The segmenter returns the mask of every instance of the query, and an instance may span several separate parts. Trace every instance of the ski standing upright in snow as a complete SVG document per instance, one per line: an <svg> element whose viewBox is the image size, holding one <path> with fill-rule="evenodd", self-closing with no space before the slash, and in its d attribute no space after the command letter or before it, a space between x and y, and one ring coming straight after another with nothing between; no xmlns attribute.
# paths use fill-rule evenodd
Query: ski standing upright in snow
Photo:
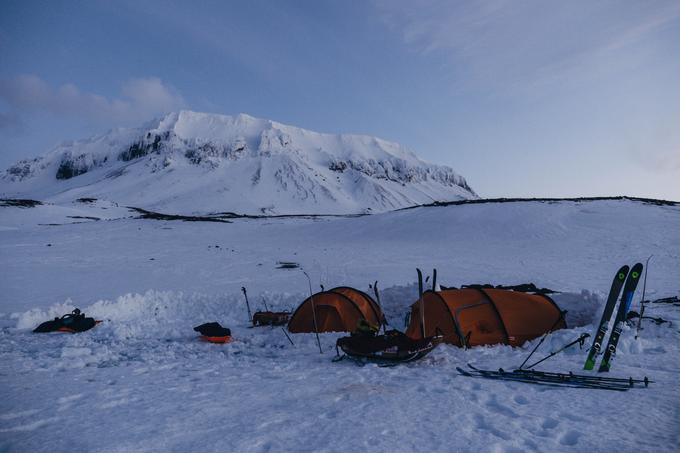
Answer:
<svg viewBox="0 0 680 453"><path fill-rule="evenodd" d="M419 295L421 322L421 333L423 338L425 338L425 317L424 312L423 289L423 279L421 270L417 267L416 269L418 277L418 287Z"/></svg>
<svg viewBox="0 0 680 453"><path fill-rule="evenodd" d="M649 255L651 256L646 260L645 267L645 274L643 286L643 291L640 304L640 310L639 317L636 329L636 333L635 338L637 341L641 329L641 325L644 314L647 301L645 301L646 287L647 276L649 268L649 262L653 255Z"/></svg>
<svg viewBox="0 0 680 453"><path fill-rule="evenodd" d="M612 333L610 336L607 347L604 352L604 356L597 372L608 372L611 366L611 362L615 355L618 342L627 313L630 308L635 290L642 274L643 266L641 263L637 263L633 267L627 277L614 325Z"/></svg>
<svg viewBox="0 0 680 453"><path fill-rule="evenodd" d="M591 347L586 361L584 367L585 370L591 370L594 368L596 359L600 351L607 331L611 316L616 305L619 295L629 272L629 266L625 265L619 269L614 278L612 284L601 320L594 340Z"/></svg>

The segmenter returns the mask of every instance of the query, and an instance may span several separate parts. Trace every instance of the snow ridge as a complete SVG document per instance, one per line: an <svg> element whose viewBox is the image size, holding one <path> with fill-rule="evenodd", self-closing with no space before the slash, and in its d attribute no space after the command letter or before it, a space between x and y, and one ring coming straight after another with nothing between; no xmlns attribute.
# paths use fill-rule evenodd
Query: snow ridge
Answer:
<svg viewBox="0 0 680 453"><path fill-rule="evenodd" d="M30 197L59 202L84 197L94 197L147 208L180 212L237 212L249 214L343 214L381 212L426 203L478 198L465 179L448 167L426 163L400 145L370 136L322 134L242 114L230 116L184 111L171 113L136 129L119 129L81 141L64 143L42 157L18 162L0 176L0 195L10 197Z"/></svg>

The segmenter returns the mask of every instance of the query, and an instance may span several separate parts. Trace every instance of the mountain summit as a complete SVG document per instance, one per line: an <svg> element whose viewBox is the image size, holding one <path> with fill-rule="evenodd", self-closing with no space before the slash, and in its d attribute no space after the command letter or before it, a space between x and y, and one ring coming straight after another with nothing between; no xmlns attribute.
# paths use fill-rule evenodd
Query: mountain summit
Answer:
<svg viewBox="0 0 680 453"><path fill-rule="evenodd" d="M85 140L63 143L45 155L32 160L23 160L10 167L0 178L0 194L4 197L34 198L56 202L65 202L84 197L98 198L153 210L178 213L234 212L248 214L347 214L381 212L424 203L478 198L463 178L448 167L426 163L399 145L370 136L323 134L241 114L234 116L201 113L184 110L169 114L140 128L119 129Z"/></svg>

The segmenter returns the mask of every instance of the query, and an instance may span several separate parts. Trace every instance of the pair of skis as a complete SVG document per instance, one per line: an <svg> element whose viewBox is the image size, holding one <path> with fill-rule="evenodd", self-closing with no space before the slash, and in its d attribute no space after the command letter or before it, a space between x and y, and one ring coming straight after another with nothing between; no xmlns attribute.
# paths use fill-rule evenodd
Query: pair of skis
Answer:
<svg viewBox="0 0 680 453"><path fill-rule="evenodd" d="M593 370L598 356L602 350L602 345L620 293L621 297L612 332L609 338L598 372L606 372L610 370L612 361L615 356L618 343L626 317L631 305L634 293L640 279L643 268L642 263L636 263L631 270L627 264L621 267L614 278L599 326L584 366L584 370Z"/></svg>
<svg viewBox="0 0 680 453"><path fill-rule="evenodd" d="M553 387L583 388L620 391L626 391L638 384L643 384L646 388L650 382L646 377L644 379L622 378L615 378L598 376L580 375L571 373L559 373L520 369L512 371L507 371L500 369L495 371L478 369L468 363L469 370L465 370L457 366L457 371L462 375L470 377L476 377L488 379L528 383Z"/></svg>

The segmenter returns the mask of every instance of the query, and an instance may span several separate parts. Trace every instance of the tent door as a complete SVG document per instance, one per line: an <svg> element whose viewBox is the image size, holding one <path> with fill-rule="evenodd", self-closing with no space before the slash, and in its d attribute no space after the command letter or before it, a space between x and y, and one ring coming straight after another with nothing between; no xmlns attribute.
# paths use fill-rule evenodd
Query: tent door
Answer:
<svg viewBox="0 0 680 453"><path fill-rule="evenodd" d="M320 332L329 331L344 331L345 327L340 314L334 306L326 305L315 306L317 321L317 325Z"/></svg>
<svg viewBox="0 0 680 453"><path fill-rule="evenodd" d="M466 336L465 342L467 347L482 344L504 343L504 329L494 309L487 300L482 302L468 305L457 308L455 317L460 331Z"/></svg>

